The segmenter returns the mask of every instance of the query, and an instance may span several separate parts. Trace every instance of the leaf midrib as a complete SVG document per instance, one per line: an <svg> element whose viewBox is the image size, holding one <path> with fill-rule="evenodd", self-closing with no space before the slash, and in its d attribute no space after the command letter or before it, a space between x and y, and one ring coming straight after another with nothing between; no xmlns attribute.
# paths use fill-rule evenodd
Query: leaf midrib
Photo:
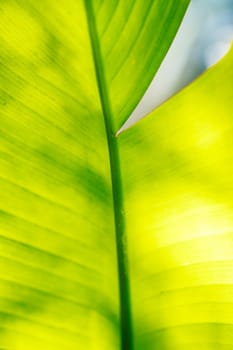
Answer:
<svg viewBox="0 0 233 350"><path fill-rule="evenodd" d="M85 4L87 19L89 33L95 69L96 76L104 122L107 140L110 167L110 171L112 190L114 219L117 257L119 288L120 316L121 350L133 350L132 324L130 298L130 292L126 243L125 224L123 210L123 197L122 190L118 147L117 140L113 131L112 115L105 76L101 51L94 12L92 0L84 0Z"/></svg>

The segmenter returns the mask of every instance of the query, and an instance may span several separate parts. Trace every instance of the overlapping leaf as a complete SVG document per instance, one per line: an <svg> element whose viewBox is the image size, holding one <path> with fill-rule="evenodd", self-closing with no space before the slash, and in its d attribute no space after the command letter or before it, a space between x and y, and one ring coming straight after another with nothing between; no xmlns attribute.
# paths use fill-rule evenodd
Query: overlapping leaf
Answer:
<svg viewBox="0 0 233 350"><path fill-rule="evenodd" d="M122 173L124 180L124 190L126 225L129 251L131 287L134 321L135 349L156 349L177 350L184 349L221 350L232 349L233 343L233 165L233 49L224 60L193 84L136 125L119 136Z"/></svg>

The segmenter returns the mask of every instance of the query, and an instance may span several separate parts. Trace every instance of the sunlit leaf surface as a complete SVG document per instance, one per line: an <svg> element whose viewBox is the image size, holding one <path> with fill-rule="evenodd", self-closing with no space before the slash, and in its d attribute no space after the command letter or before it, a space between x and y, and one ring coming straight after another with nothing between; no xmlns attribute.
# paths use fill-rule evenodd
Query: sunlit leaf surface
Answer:
<svg viewBox="0 0 233 350"><path fill-rule="evenodd" d="M118 290L110 173L104 122L101 111L84 6L81 1L3 1L0 5L0 38L1 42L0 91L1 114L0 125L0 184L1 190L0 213L0 348L14 350L113 349L118 348L119 341Z"/></svg>
<svg viewBox="0 0 233 350"><path fill-rule="evenodd" d="M233 50L229 55L217 66L145 119L119 136L122 176L124 180L124 189L126 228L129 256L134 324L135 349L155 349L178 350L182 349L229 350L233 348L233 159Z"/></svg>
<svg viewBox="0 0 233 350"><path fill-rule="evenodd" d="M123 283L129 278L131 287L135 350L178 350L182 349L221 350L232 349L233 320L232 209L233 205L232 172L232 100L232 54L219 65L191 86L135 127L115 139L114 135L142 95L165 54L187 7L188 1L142 1L20 0L1 0L0 5L0 301L0 349L7 350L132 350L131 339L124 335L131 328L130 319L121 320L131 312ZM120 172L117 154L119 148L122 168ZM129 343L121 342L124 337Z"/></svg>
<svg viewBox="0 0 233 350"><path fill-rule="evenodd" d="M189 0L132 0L114 1L93 1L93 5L95 10L97 27L104 64L104 68L109 97L111 104L111 110L113 121L113 128L116 132L128 118L130 114L142 96L148 86L164 57L177 30L189 2Z"/></svg>

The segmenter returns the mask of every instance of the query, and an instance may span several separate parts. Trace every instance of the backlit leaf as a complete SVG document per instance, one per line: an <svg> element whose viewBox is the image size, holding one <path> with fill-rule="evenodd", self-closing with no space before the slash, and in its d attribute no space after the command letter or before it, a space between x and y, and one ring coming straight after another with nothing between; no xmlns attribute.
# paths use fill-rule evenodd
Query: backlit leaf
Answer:
<svg viewBox="0 0 233 350"><path fill-rule="evenodd" d="M224 60L194 83L142 121L119 136L122 176L124 180L124 197L127 239L128 244L134 324L135 349L152 349L156 348L169 350L192 349L212 350L217 349L232 349L233 345L233 183L233 55L233 49Z"/></svg>

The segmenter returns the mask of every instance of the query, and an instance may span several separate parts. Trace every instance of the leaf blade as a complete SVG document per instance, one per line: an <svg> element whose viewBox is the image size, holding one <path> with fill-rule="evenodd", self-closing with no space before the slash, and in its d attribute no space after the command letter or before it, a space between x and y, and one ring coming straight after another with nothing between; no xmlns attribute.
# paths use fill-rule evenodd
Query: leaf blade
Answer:
<svg viewBox="0 0 233 350"><path fill-rule="evenodd" d="M119 135L120 155L124 181L123 189L127 222L126 230L130 249L129 253L133 312L134 316L134 333L136 337L136 349L150 349L154 346L158 346L162 349L179 349L187 346L193 348L197 346L207 350L217 347L232 346L232 301L232 273L233 269L232 258L232 224L232 117L232 81L233 73L232 60L233 50L223 61L154 112L136 125Z"/></svg>
<svg viewBox="0 0 233 350"><path fill-rule="evenodd" d="M1 69L0 73L1 89L1 135L0 184L1 188L0 263L1 267L0 282L1 347L18 349L77 349L77 343L80 349L118 348L119 339L118 288L112 198L107 143L92 57L85 12L83 3L71 0L66 3L45 1L38 2L24 1L19 5L17 1L1 3ZM107 283L111 283L113 289L109 290ZM93 127L89 133L88 125Z"/></svg>
<svg viewBox="0 0 233 350"><path fill-rule="evenodd" d="M119 346L119 313L118 286L115 245L113 205L115 200L112 196L111 165L109 161L109 146L106 141L106 134L101 96L94 65L86 15L83 1L39 1L23 0L20 4L15 0L3 1L1 5L1 66L0 77L2 89L0 98L1 104L1 176L0 181L2 189L1 218L1 305L2 333L0 346L21 349L54 349L60 346L75 350L78 342L80 349L113 349ZM105 25L115 36L116 19L106 18ZM104 3L95 1L96 16L107 7ZM108 135L113 136L114 125L109 111L107 117L110 121ZM131 2L121 3L117 21L121 21L120 15ZM182 5L174 5L183 13L187 2L183 0ZM103 54L105 68L111 64ZM130 97L128 91L122 98L123 103ZM116 71L119 62L115 59L115 64L110 67ZM118 168L118 160L114 158L114 169ZM122 252L125 257L124 244L121 236ZM137 1L137 9L141 8L143 2ZM116 6L113 0L107 6ZM110 234L103 237L103 231ZM169 34L174 35L174 27ZM122 208L117 205L119 214ZM125 40L120 46L127 45ZM107 287L111 282L112 290ZM110 98L115 99L114 93Z"/></svg>
<svg viewBox="0 0 233 350"><path fill-rule="evenodd" d="M126 120L141 98L160 65L175 35L189 2L188 0L176 1L170 0L166 2L162 1L130 1L115 2L115 6L110 2L103 3L100 10L96 12L97 27L98 33L101 43L101 49L112 112L113 124L113 131L117 132ZM105 18L109 18L106 24Z"/></svg>

